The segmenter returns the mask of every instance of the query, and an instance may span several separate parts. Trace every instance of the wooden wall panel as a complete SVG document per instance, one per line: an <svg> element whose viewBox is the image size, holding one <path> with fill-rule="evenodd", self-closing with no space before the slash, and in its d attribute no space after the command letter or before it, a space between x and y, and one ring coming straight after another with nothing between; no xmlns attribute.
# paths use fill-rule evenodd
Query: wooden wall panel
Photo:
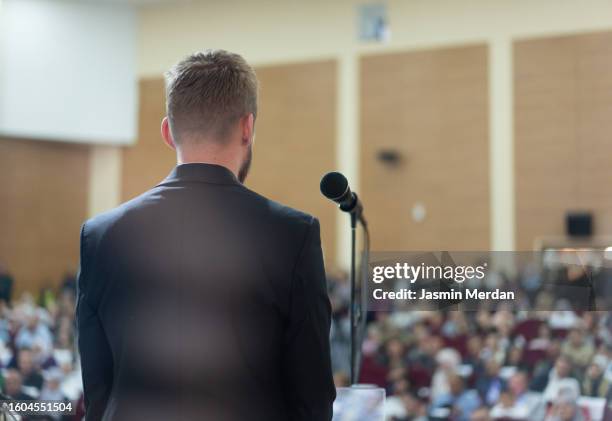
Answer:
<svg viewBox="0 0 612 421"><path fill-rule="evenodd" d="M274 200L317 216L320 220L323 247L328 267L335 263L336 207L320 195L319 182L323 174L336 168L335 152L336 132L336 65L334 61L261 67L255 68L260 82L260 107L257 121L252 170L247 182L249 187Z"/></svg>
<svg viewBox="0 0 612 421"><path fill-rule="evenodd" d="M320 218L324 251L329 264L333 261L335 238L335 216L336 208L320 195L318 186L321 175L335 168L335 159L336 67L333 61L261 67L255 70L261 83L259 113L256 124L256 138L251 172L245 183L248 187L272 199L313 214ZM122 199L126 200L136 196L155 185L167 175L175 163L174 154L162 141L159 129L161 120L165 114L164 99L164 85L162 79L141 80L140 92L139 138L136 146L124 148L122 170Z"/></svg>
<svg viewBox="0 0 612 421"><path fill-rule="evenodd" d="M565 234L565 213L572 210L592 210L595 216L596 235L608 235L612 233L612 197L607 190L612 183L612 167L609 162L612 151L612 49L612 33L608 32L517 41L514 47L516 216L517 249L527 250L532 248L537 238L548 236L561 236Z"/></svg>
<svg viewBox="0 0 612 421"><path fill-rule="evenodd" d="M125 147L122 154L121 197L123 201L133 198L153 187L163 180L170 172L176 163L175 153L163 141L160 130L162 119L165 115L165 97L164 82L162 78L142 79L139 85L139 93L138 139L134 146Z"/></svg>
<svg viewBox="0 0 612 421"><path fill-rule="evenodd" d="M37 295L40 286L58 286L66 273L76 273L79 259L79 230L87 215L89 168L89 150L87 146L59 142L0 139L0 242L0 262L4 262L15 279L15 289L17 293L27 290Z"/></svg>
<svg viewBox="0 0 612 421"><path fill-rule="evenodd" d="M479 45L473 46L366 56L361 59L361 185L370 223L372 250L489 250L489 171L487 47ZM395 167L383 164L376 156L382 150L396 150L401 156L401 163ZM412 219L412 208L419 203L425 207L426 217L421 223Z"/></svg>

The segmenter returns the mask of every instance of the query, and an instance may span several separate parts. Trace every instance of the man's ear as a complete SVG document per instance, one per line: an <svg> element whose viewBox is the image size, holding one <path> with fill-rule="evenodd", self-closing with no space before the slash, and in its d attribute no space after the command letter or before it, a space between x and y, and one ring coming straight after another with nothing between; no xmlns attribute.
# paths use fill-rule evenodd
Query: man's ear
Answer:
<svg viewBox="0 0 612 421"><path fill-rule="evenodd" d="M161 125L161 133L163 138L166 145L170 147L171 149L176 150L176 146L170 129L168 117L167 116L163 118Z"/></svg>
<svg viewBox="0 0 612 421"><path fill-rule="evenodd" d="M248 146L253 140L254 136L254 115L251 113L241 119L242 143L244 146Z"/></svg>

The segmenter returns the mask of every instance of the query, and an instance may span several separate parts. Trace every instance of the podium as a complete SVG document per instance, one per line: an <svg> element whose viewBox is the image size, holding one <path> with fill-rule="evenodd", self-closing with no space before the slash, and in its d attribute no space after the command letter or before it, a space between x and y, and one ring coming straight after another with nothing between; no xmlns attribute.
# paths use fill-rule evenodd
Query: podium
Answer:
<svg viewBox="0 0 612 421"><path fill-rule="evenodd" d="M350 387L336 388L337 396L333 406L333 417L332 421L384 421L385 390L376 386L368 385L361 385L357 384Z"/></svg>

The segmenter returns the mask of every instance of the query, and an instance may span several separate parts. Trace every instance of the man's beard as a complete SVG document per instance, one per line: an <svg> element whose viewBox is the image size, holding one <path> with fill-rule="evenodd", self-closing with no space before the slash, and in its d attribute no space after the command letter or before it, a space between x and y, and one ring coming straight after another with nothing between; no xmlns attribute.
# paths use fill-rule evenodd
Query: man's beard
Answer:
<svg viewBox="0 0 612 421"><path fill-rule="evenodd" d="M252 158L252 144L251 144L248 149L246 157L241 166L238 175L238 180L243 184L248 175L250 169Z"/></svg>

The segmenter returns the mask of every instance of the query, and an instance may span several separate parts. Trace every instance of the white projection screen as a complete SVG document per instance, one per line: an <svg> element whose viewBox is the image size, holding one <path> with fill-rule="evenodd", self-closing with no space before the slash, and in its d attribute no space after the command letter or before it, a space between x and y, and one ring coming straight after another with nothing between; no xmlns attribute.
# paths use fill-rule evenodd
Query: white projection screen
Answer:
<svg viewBox="0 0 612 421"><path fill-rule="evenodd" d="M132 144L136 137L137 99L136 60L136 17L134 7L124 2L109 2L74 0L0 0L0 136L4 137L93 143Z"/></svg>

